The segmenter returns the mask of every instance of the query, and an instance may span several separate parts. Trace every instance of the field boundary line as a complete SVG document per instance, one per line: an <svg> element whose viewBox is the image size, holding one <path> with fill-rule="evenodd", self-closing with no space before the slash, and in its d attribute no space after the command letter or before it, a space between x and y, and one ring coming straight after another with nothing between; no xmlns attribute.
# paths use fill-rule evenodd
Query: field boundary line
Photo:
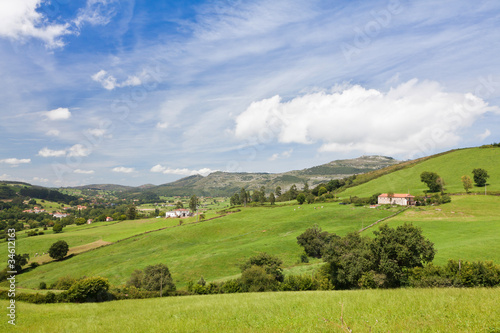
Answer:
<svg viewBox="0 0 500 333"><path fill-rule="evenodd" d="M378 220L375 222L359 230L358 233L360 233L376 225L381 222L389 219L409 209L409 207L406 207L391 215Z"/></svg>

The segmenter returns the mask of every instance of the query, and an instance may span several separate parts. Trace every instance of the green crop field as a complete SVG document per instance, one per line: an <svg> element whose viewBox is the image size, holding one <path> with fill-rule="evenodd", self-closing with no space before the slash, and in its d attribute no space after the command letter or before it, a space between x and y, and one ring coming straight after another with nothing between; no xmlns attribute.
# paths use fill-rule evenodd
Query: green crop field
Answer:
<svg viewBox="0 0 500 333"><path fill-rule="evenodd" d="M263 251L276 255L283 259L285 267L291 267L295 265L302 250L296 242L296 237L316 223L325 230L342 235L361 228L393 213L393 210L346 206L331 203L320 205L293 206L244 208L239 212L198 224L186 224L180 227L167 229L131 238L115 244L84 253L60 262L53 262L22 274L18 277L21 286L37 287L41 281L50 284L62 276L70 275L76 278L83 276L103 276L108 278L112 284L116 285L125 283L134 269L141 269L148 265L165 262L171 270L175 283L181 286L202 276L209 280L220 280L240 274L239 266L244 259ZM137 227L125 234L138 233L156 228L155 223L161 224L170 222L154 221L159 219L153 219L142 222L132 221L77 232L57 235L46 241L46 245L58 239L72 239L76 242L80 233L90 242L101 236L103 240L114 241L122 237L120 229L127 227ZM36 236L19 240L20 248L33 249L30 244ZM39 241L48 236L44 234ZM152 220L152 226L147 222Z"/></svg>
<svg viewBox="0 0 500 333"><path fill-rule="evenodd" d="M389 226L394 227L403 223L411 223L422 228L425 236L435 243L436 253L434 264L444 264L450 259L473 261L484 260L491 260L500 264L500 196L467 195L452 196L452 203L437 206L415 207L387 221Z"/></svg>
<svg viewBox="0 0 500 333"><path fill-rule="evenodd" d="M420 181L420 174L425 171L435 172L443 178L446 184L445 187L449 193L465 193L461 180L462 175L469 175L472 179L472 170L475 168L481 168L486 169L489 175L487 191L500 191L500 148L469 148L455 151L429 159L410 167L385 175L363 184L349 188L337 195L342 198L347 198L350 196L367 197L373 194L390 192L399 193L407 193L409 190L412 195L421 195L428 189L426 185ZM484 193L484 188L473 187L472 192Z"/></svg>
<svg viewBox="0 0 500 333"><path fill-rule="evenodd" d="M354 332L499 332L500 328L499 288L489 289L480 288L466 289L450 289L417 289L295 292L256 293L176 297L156 299L116 301L105 303L69 304L51 304L41 305L17 303L16 331L23 332L207 332L347 332L347 327ZM12 329L5 318L0 323L0 331ZM7 302L0 300L0 307L7 308Z"/></svg>

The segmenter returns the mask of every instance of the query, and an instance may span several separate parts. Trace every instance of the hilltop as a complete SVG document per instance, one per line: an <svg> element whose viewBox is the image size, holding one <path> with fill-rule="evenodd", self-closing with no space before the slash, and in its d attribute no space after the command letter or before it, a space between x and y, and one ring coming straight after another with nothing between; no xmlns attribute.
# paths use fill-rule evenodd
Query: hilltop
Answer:
<svg viewBox="0 0 500 333"><path fill-rule="evenodd" d="M446 192L451 193L465 193L461 180L462 175L468 175L472 177L472 170L476 168L485 168L490 176L487 186L487 191L492 192L500 191L500 183L495 179L500 179L500 147L479 147L454 150L403 163L362 175L355 180L353 186L338 194L342 197L354 196L367 197L377 193L391 192L398 193L409 193L413 195L422 195L428 188L420 179L420 174L425 171L435 172L444 179ZM484 193L484 187L474 187L471 191L477 193Z"/></svg>

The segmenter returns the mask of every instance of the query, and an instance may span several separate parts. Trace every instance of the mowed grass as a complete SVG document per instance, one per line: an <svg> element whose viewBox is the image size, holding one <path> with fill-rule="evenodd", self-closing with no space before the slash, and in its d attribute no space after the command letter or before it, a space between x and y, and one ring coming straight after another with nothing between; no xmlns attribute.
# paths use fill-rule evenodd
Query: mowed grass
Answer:
<svg viewBox="0 0 500 333"><path fill-rule="evenodd" d="M425 171L435 172L443 178L446 184L445 186L448 193L465 193L461 180L462 175L469 175L472 179L472 170L475 168L481 168L486 169L489 175L487 191L500 191L500 148L470 148L455 151L424 161L409 168L404 169L385 175L363 184L345 190L337 195L342 198L347 198L350 196L367 197L377 193L384 193L388 192L401 193L407 193L409 190L412 195L423 195L424 191L428 190L426 184L422 183L420 179L420 174ZM484 193L484 188L473 187L472 192Z"/></svg>
<svg viewBox="0 0 500 333"><path fill-rule="evenodd" d="M362 207L343 206L333 203L323 204L324 208L319 205L306 205L299 209L298 206L243 208L241 212L235 213L209 221L162 230L131 238L112 245L96 249L65 260L44 265L18 276L21 287L37 287L41 281L50 284L62 276L69 275L76 278L83 276L103 276L108 278L113 286L125 283L135 269L142 269L146 266L159 263L167 264L177 285L182 287L190 280L197 280L202 276L209 281L225 279L236 276L241 272L239 267L244 260L260 252L267 252L283 259L285 267L292 267L296 264L303 250L297 243L296 237L314 224L318 224L324 230L342 235L354 231L394 212L389 210L379 210Z"/></svg>
<svg viewBox="0 0 500 333"><path fill-rule="evenodd" d="M498 332L500 328L500 307L498 303L500 288L451 289L407 289L385 290L329 291L234 294L181 297L156 299L119 301L95 304L56 304L38 305L17 302L17 320L16 331L25 332L213 332L347 332L342 326L356 332ZM0 330L6 331L11 328L5 319L0 322ZM7 301L0 301L0 307L6 309ZM346 325L341 324L341 316Z"/></svg>
<svg viewBox="0 0 500 333"><path fill-rule="evenodd" d="M411 223L422 228L424 236L434 242L437 253L433 262L441 265L446 263L449 259L473 261L484 260L492 260L500 265L500 196L468 195L452 196L452 203L437 206L415 207L385 222L391 227L395 227L404 223ZM368 229L366 232L371 233Z"/></svg>

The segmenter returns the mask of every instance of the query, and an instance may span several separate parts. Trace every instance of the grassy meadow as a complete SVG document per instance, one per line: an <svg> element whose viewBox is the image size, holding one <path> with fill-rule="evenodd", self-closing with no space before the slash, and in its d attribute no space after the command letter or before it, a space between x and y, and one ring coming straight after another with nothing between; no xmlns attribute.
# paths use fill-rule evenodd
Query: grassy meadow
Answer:
<svg viewBox="0 0 500 333"><path fill-rule="evenodd" d="M17 320L16 331L23 332L218 332L347 332L347 327L355 332L500 332L499 288L489 289L480 288L462 289L406 289L384 290L327 291L256 293L176 297L139 300L116 301L104 303L68 304L53 304L39 305L17 302ZM0 323L0 332L12 329L3 319ZM7 301L1 300L0 307L6 309Z"/></svg>
<svg viewBox="0 0 500 333"><path fill-rule="evenodd" d="M434 260L434 264L444 264L450 259L473 261L484 260L491 260L500 264L500 196L468 195L452 196L452 203L436 206L415 207L384 222L393 227L406 223L411 223L422 228L424 236L434 242L437 253ZM368 229L364 233L372 233L374 229Z"/></svg>
<svg viewBox="0 0 500 333"><path fill-rule="evenodd" d="M197 280L202 276L208 280L221 280L236 276L240 273L240 263L249 257L263 251L276 255L283 259L285 267L295 267L302 249L296 242L296 237L316 223L324 230L342 235L356 230L392 214L396 210L372 209L364 207L343 206L334 203L320 205L288 206L274 207L249 207L223 217L196 224L185 224L180 227L171 228L136 236L96 250L83 253L65 260L44 265L18 276L21 286L35 288L42 281L50 284L62 276L69 275L76 278L83 276L100 276L107 277L113 285L124 284L135 269L141 269L148 265L159 263L167 263L177 286L183 286L190 280ZM112 242L122 237L156 228L167 223L178 223L178 219L152 219L141 221L129 221L101 227L84 229L79 232L58 234L48 239L46 244L59 239L72 239L76 242L79 237L87 237L87 242L92 242L99 238ZM38 242L48 235L20 239L18 242L21 249L33 249L32 243L34 238L40 237Z"/></svg>
<svg viewBox="0 0 500 333"><path fill-rule="evenodd" d="M469 175L472 179L472 170L475 168L481 168L486 169L489 175L487 191L500 191L500 148L469 148L455 151L429 159L407 168L385 175L363 184L349 188L337 195L342 198L347 198L350 196L367 197L373 194L390 192L399 193L408 193L409 190L412 195L423 195L424 191L428 190L426 184L421 182L420 178L420 174L425 171L435 172L443 178L446 184L445 187L449 193L465 193L461 180L462 175ZM484 193L484 187L480 188L474 186L472 192Z"/></svg>

